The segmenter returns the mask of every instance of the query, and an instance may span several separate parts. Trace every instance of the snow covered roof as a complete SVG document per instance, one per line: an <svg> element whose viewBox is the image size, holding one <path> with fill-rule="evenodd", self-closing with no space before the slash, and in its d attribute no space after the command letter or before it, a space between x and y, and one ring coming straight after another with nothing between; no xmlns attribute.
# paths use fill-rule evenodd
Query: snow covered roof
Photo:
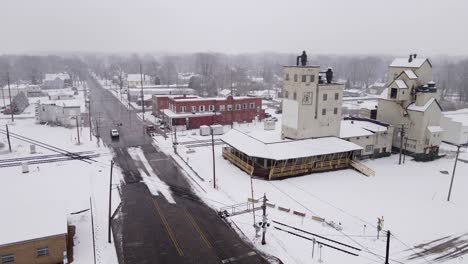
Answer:
<svg viewBox="0 0 468 264"><path fill-rule="evenodd" d="M417 79L418 77L412 70L408 69L403 72L409 77L407 78L413 79Z"/></svg>
<svg viewBox="0 0 468 264"><path fill-rule="evenodd" d="M397 80L394 81L396 84L398 88L402 89L406 89L408 88L405 82L402 80L397 79Z"/></svg>
<svg viewBox="0 0 468 264"><path fill-rule="evenodd" d="M55 105L65 107L81 107L82 104L80 100L75 99L71 99L67 100L63 99L65 100L41 100L38 102L42 105Z"/></svg>
<svg viewBox="0 0 468 264"><path fill-rule="evenodd" d="M386 86L386 83L382 82L376 82L369 87L371 88L382 88Z"/></svg>
<svg viewBox="0 0 468 264"><path fill-rule="evenodd" d="M194 94L197 92L193 89L189 88L145 88L147 89L143 89L144 94L163 95L171 95L190 94ZM141 89L139 88L129 88L129 93L132 94L141 94Z"/></svg>
<svg viewBox="0 0 468 264"><path fill-rule="evenodd" d="M189 88L189 85L187 84L169 84L164 85L143 85L143 89L156 89L173 88Z"/></svg>
<svg viewBox="0 0 468 264"><path fill-rule="evenodd" d="M388 88L385 88L382 92L379 97L381 99L387 99L388 95Z"/></svg>
<svg viewBox="0 0 468 264"><path fill-rule="evenodd" d="M208 97L206 98L200 97L198 98L174 98L173 100L176 102L188 102L205 101L224 101L227 99L224 97ZM256 97L240 96L238 97L233 97L234 102L235 101L237 100L248 99L253 99Z"/></svg>
<svg viewBox="0 0 468 264"><path fill-rule="evenodd" d="M340 133L340 138L346 138L372 135L377 132L382 132L387 131L387 127L382 125L377 124L369 121L355 120L342 120L341 122Z"/></svg>
<svg viewBox="0 0 468 264"><path fill-rule="evenodd" d="M442 127L438 126L428 126L427 129L432 133L434 133L443 132L443 131Z"/></svg>
<svg viewBox="0 0 468 264"><path fill-rule="evenodd" d="M424 62L428 61L430 65L429 59L425 58L417 58L413 59L410 63L408 58L396 58L390 65L390 67L394 67L411 68L417 68L421 67L424 63Z"/></svg>
<svg viewBox="0 0 468 264"><path fill-rule="evenodd" d="M147 75L143 74L142 76L139 74L128 74L127 79L127 81L136 82L140 82L142 77L143 79L143 81L149 81L150 79L151 78Z"/></svg>
<svg viewBox="0 0 468 264"><path fill-rule="evenodd" d="M444 117L451 119L452 121L461 123L464 126L468 126L468 109L461 109L454 111L444 112L442 113Z"/></svg>
<svg viewBox="0 0 468 264"><path fill-rule="evenodd" d="M430 98L426 103L425 105L421 106L416 106L415 102L408 106L407 110L413 111L417 111L422 112L426 111L431 104L435 102L437 102L434 98Z"/></svg>
<svg viewBox="0 0 468 264"><path fill-rule="evenodd" d="M53 74L47 73L49 74L45 74L45 81L52 81L56 79L58 79L65 80L70 79L70 75L66 73L51 73Z"/></svg>
<svg viewBox="0 0 468 264"><path fill-rule="evenodd" d="M252 135L244 133L236 129L232 129L221 138L225 143L241 151L250 156L278 160L292 159L306 157L358 150L362 150L363 148L355 144L336 137L326 137L313 139L295 140L282 140L272 143L266 143L261 140L260 133L257 133L256 138Z"/></svg>
<svg viewBox="0 0 468 264"><path fill-rule="evenodd" d="M29 197L18 197L5 202L0 202L0 211L6 214L0 219L0 246L31 240L63 234L67 234L67 214L64 207L60 203L52 201L42 202L38 201Z"/></svg>
<svg viewBox="0 0 468 264"><path fill-rule="evenodd" d="M225 97L231 94L231 90L229 89L224 89L220 91L219 90L218 95L222 96L226 96Z"/></svg>
<svg viewBox="0 0 468 264"><path fill-rule="evenodd" d="M169 109L163 109L163 114L164 114L170 118L182 118L199 117L208 116L219 115L222 113L216 112L216 113L208 111L206 112L197 112L193 113L189 112L181 113L176 113ZM188 111L190 110L189 108Z"/></svg>

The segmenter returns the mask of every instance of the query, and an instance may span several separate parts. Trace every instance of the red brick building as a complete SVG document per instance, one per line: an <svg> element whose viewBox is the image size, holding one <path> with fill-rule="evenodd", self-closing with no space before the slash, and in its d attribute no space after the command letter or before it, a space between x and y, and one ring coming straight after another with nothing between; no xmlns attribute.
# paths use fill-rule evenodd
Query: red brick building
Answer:
<svg viewBox="0 0 468 264"><path fill-rule="evenodd" d="M167 109L159 109L168 123L172 125L182 126L184 125L189 129L196 129L203 125L219 124L224 125L231 124L231 122L236 122L240 123L247 122L251 122L256 119L263 120L265 116L265 112L262 108L262 99L253 97L235 97L229 96L225 98L200 98L178 97L167 97ZM164 99L158 99L162 101L157 105L161 106L165 104Z"/></svg>

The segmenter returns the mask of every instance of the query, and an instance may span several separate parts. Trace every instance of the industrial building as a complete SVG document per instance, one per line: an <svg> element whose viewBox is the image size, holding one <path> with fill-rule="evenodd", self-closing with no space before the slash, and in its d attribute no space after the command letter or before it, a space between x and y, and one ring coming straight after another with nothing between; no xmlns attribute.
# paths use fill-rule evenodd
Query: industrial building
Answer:
<svg viewBox="0 0 468 264"><path fill-rule="evenodd" d="M433 81L432 66L431 62L425 58L419 58L415 53L406 58L399 58L394 60L389 67L388 73L389 79L387 86L379 99L377 115L377 119L390 124L398 129L398 133L393 133L393 148L398 149L404 147L405 152L411 155L417 160L432 160L438 156L439 146L442 140L442 136L443 130L440 125L442 109L438 102L439 98L438 91Z"/></svg>
<svg viewBox="0 0 468 264"><path fill-rule="evenodd" d="M250 175L263 177L269 180L331 170L342 169L352 167L368 176L374 175L374 171L357 161L361 154L363 147L350 141L339 138L340 134L342 99L344 84L333 83L333 72L330 67L326 72L320 72L320 67L307 65L307 57L304 52L298 59L296 66L285 66L284 71L282 117L281 131L276 134L272 131L263 131L259 134L253 133L244 133L234 129L228 132L222 139L226 145L223 149L223 157Z"/></svg>

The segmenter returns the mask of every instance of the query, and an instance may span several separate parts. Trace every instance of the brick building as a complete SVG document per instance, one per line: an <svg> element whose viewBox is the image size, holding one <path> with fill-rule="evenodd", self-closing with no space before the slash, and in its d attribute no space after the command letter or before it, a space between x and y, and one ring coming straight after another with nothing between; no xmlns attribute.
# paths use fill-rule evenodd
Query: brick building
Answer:
<svg viewBox="0 0 468 264"><path fill-rule="evenodd" d="M251 122L254 120L263 120L265 116L265 112L262 108L262 99L253 97L235 97L229 96L225 98L217 98L169 97L167 99L167 110L160 107L158 111L163 112L163 117L169 125L184 126L188 129L193 129L198 128L203 125L219 124L224 125L231 124L231 122L243 123L244 122ZM166 99L160 99L159 105L162 105Z"/></svg>

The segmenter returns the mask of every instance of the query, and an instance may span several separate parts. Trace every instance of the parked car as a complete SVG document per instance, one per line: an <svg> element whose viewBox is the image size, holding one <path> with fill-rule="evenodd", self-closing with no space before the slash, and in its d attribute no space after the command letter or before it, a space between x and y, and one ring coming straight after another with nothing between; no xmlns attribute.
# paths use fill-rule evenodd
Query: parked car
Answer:
<svg viewBox="0 0 468 264"><path fill-rule="evenodd" d="M282 109L278 109L274 112L277 114L282 114Z"/></svg>
<svg viewBox="0 0 468 264"><path fill-rule="evenodd" d="M116 129L111 129L110 134L110 135L112 139L119 138L119 131Z"/></svg>
<svg viewBox="0 0 468 264"><path fill-rule="evenodd" d="M265 113L265 117L268 118L272 117L271 116L271 114L267 113Z"/></svg>

